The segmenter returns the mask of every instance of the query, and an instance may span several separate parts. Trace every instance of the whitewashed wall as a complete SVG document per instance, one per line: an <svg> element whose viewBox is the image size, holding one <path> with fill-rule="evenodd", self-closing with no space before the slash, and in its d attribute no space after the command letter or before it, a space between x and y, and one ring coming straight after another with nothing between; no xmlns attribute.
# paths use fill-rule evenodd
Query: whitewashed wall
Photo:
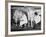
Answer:
<svg viewBox="0 0 46 37"><path fill-rule="evenodd" d="M5 37L5 0L0 0L0 37ZM43 35L35 35L23 36L11 36L12 37L46 37L46 7L45 8L45 34ZM16 0L17 1L23 1L34 2L42 2L46 3L46 0ZM44 5L46 6L46 4ZM15 0L14 0L14 1L15 1ZM10 37L10 36L9 36L9 37Z"/></svg>

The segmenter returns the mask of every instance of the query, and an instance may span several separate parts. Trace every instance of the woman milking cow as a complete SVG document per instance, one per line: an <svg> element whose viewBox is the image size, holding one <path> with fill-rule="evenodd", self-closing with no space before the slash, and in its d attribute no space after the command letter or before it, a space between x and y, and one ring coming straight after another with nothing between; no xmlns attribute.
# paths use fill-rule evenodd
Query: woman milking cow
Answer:
<svg viewBox="0 0 46 37"><path fill-rule="evenodd" d="M26 12L22 10L15 10L15 12L13 14L13 18L15 23L14 26L20 28L20 27L23 28L27 28L25 27L29 28L28 27L36 29L34 28L38 28L35 26L38 26L38 24L40 21L40 16L36 13L38 12L34 12L34 15L32 16L30 16L30 20L27 19L29 19L28 16L27 12ZM29 13L28 11L29 15L31 12ZM37 22L37 20L38 20L38 21Z"/></svg>
<svg viewBox="0 0 46 37"><path fill-rule="evenodd" d="M26 12L21 10L15 10L14 14L13 15L13 19L14 19L16 24L15 25L19 27L26 27L28 21L26 20L28 20L28 16Z"/></svg>

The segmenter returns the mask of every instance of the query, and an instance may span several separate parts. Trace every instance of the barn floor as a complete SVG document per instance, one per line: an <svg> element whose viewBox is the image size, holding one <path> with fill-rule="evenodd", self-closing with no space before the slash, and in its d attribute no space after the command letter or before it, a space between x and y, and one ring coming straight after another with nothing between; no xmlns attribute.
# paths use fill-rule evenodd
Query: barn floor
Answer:
<svg viewBox="0 0 46 37"><path fill-rule="evenodd" d="M23 27L25 28L19 27L15 27L12 29L10 30L13 31L23 31L34 30L41 30L41 25L37 24L39 25L35 25L34 28L30 27Z"/></svg>

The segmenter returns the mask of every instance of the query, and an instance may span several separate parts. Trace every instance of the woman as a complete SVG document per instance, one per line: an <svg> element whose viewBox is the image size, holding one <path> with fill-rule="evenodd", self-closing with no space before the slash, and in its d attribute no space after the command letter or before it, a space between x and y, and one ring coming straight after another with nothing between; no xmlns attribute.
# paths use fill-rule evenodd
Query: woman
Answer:
<svg viewBox="0 0 46 37"><path fill-rule="evenodd" d="M21 28L23 24L26 28L27 20L27 16L23 13L22 12L22 17L20 19L20 24Z"/></svg>

